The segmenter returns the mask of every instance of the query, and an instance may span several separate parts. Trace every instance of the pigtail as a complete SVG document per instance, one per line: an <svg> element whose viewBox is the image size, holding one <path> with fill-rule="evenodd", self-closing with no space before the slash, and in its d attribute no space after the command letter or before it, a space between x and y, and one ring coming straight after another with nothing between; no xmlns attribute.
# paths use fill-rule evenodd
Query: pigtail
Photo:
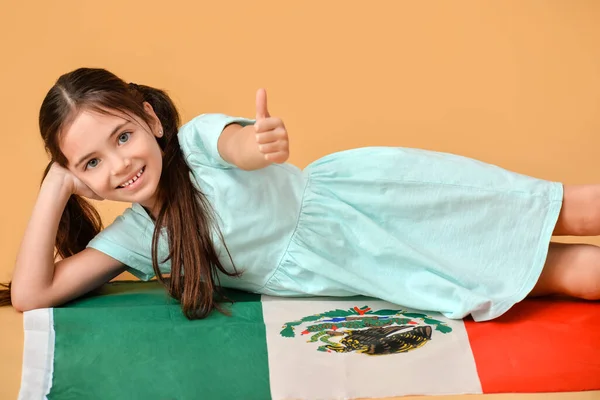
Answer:
<svg viewBox="0 0 600 400"><path fill-rule="evenodd" d="M0 283L0 287L4 288L5 289L0 289L0 307L5 306L10 306L12 305L11 296L11 282L6 283L8 284Z"/></svg>
<svg viewBox="0 0 600 400"><path fill-rule="evenodd" d="M57 254L62 258L68 257L78 253L86 248L87 244L104 228L99 214L95 207L82 197L77 195L71 195L66 205L60 220L57 233L55 245Z"/></svg>
<svg viewBox="0 0 600 400"><path fill-rule="evenodd" d="M130 84L130 89L143 95L143 101L147 101L153 108L162 124L165 135L158 140L164 152L163 161L163 172L160 179L157 198L161 206L156 219L152 243L152 260L153 268L158 280L163 283L172 297L180 301L182 309L187 318L192 319L204 318L214 309L223 311L218 301L228 300L221 290L218 271L230 277L241 275L234 268L234 272L227 271L220 261L212 240L211 232L218 229L214 219L213 211L205 195L194 186L190 178L191 171L184 158L178 139L179 116L175 107L170 99L163 91L145 86ZM171 260L171 268L170 279L164 279L158 266L158 245L163 227L166 227L169 246L169 253L167 259L161 261ZM231 257L219 231L219 236L222 241L231 261Z"/></svg>

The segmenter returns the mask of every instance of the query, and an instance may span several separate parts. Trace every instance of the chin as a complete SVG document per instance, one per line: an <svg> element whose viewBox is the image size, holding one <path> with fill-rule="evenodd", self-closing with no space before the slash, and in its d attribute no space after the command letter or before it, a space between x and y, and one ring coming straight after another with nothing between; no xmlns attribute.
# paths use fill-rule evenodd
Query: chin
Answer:
<svg viewBox="0 0 600 400"><path fill-rule="evenodd" d="M156 188L150 193L140 193L136 198L134 202L141 204L145 207L153 208L152 207L152 206L155 201L157 192L157 188Z"/></svg>

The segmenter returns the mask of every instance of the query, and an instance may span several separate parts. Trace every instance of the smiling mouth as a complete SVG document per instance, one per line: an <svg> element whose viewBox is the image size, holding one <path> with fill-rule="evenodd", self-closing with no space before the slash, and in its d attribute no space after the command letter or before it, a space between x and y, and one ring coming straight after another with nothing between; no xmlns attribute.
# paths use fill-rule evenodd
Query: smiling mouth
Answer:
<svg viewBox="0 0 600 400"><path fill-rule="evenodd" d="M145 166L141 168L141 169L137 174L127 181L117 187L117 189L120 189L125 188L129 186L135 182L141 177L145 170Z"/></svg>

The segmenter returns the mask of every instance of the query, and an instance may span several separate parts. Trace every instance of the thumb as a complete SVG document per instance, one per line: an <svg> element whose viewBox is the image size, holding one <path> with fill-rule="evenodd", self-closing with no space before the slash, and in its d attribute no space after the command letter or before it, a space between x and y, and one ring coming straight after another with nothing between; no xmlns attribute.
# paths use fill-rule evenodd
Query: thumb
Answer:
<svg viewBox="0 0 600 400"><path fill-rule="evenodd" d="M256 118L257 120L266 118L270 117L267 107L267 99L266 90L262 88L257 90L256 97Z"/></svg>

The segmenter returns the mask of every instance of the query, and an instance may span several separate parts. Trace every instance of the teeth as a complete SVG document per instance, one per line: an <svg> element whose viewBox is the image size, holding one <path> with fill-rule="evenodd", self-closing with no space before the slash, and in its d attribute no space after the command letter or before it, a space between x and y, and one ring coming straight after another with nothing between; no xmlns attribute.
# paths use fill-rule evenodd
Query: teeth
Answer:
<svg viewBox="0 0 600 400"><path fill-rule="evenodd" d="M128 186L137 180L142 174L144 172L142 168L133 178L126 182L120 185L119 187L123 188Z"/></svg>

